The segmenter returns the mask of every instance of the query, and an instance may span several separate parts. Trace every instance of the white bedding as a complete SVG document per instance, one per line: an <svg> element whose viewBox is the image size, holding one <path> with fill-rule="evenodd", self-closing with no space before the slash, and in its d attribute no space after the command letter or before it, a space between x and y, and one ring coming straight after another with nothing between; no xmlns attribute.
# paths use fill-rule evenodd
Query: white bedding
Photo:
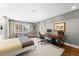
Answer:
<svg viewBox="0 0 79 59"><path fill-rule="evenodd" d="M19 39L18 38L14 38L14 39L0 40L0 55L2 55L6 53L7 53L18 50L22 48L22 45Z"/></svg>

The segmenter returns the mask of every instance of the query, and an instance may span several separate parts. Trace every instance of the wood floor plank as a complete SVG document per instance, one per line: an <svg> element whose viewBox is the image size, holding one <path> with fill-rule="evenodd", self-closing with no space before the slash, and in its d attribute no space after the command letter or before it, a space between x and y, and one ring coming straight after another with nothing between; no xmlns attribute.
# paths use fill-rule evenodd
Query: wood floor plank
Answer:
<svg viewBox="0 0 79 59"><path fill-rule="evenodd" d="M64 45L61 47L65 49L65 50L62 55L63 56L79 56L79 49L78 48L74 48L70 46Z"/></svg>

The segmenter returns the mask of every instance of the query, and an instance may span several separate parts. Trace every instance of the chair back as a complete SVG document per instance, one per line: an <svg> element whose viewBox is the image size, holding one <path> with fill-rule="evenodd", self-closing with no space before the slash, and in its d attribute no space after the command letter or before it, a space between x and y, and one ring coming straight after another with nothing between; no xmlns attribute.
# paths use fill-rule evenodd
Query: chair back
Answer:
<svg viewBox="0 0 79 59"><path fill-rule="evenodd" d="M39 33L39 37L42 39L44 39L43 35Z"/></svg>
<svg viewBox="0 0 79 59"><path fill-rule="evenodd" d="M62 31L58 31L58 35L64 36L64 32Z"/></svg>

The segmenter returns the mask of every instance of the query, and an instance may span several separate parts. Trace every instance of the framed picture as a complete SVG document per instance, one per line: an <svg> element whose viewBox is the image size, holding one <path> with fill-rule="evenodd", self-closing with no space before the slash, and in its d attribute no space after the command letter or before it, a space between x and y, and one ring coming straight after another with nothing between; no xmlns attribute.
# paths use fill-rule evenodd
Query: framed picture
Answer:
<svg viewBox="0 0 79 59"><path fill-rule="evenodd" d="M17 33L19 29L19 25L17 24L15 25L16 29L16 31Z"/></svg>
<svg viewBox="0 0 79 59"><path fill-rule="evenodd" d="M59 23L55 23L54 26L54 30L57 31L65 31L66 30L66 26L65 22L61 22Z"/></svg>

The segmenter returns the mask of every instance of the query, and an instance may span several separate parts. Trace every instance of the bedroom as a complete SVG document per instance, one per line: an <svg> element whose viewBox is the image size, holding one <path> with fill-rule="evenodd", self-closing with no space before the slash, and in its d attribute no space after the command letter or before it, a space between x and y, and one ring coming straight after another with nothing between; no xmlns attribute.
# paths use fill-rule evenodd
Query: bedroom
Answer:
<svg viewBox="0 0 79 59"><path fill-rule="evenodd" d="M79 42L78 44L79 40L78 25L79 19L78 21L79 17L79 3L2 3L4 4L0 4L1 11L0 12L1 13L0 20L0 49L1 47L0 51L0 55L7 55L11 56L15 55L22 56L66 56L64 55L71 56L75 55L79 56ZM59 36L58 32L63 32L64 34L65 35L61 34ZM63 38L63 42L62 40ZM52 51L53 50L55 51ZM52 53L53 52L55 53Z"/></svg>

